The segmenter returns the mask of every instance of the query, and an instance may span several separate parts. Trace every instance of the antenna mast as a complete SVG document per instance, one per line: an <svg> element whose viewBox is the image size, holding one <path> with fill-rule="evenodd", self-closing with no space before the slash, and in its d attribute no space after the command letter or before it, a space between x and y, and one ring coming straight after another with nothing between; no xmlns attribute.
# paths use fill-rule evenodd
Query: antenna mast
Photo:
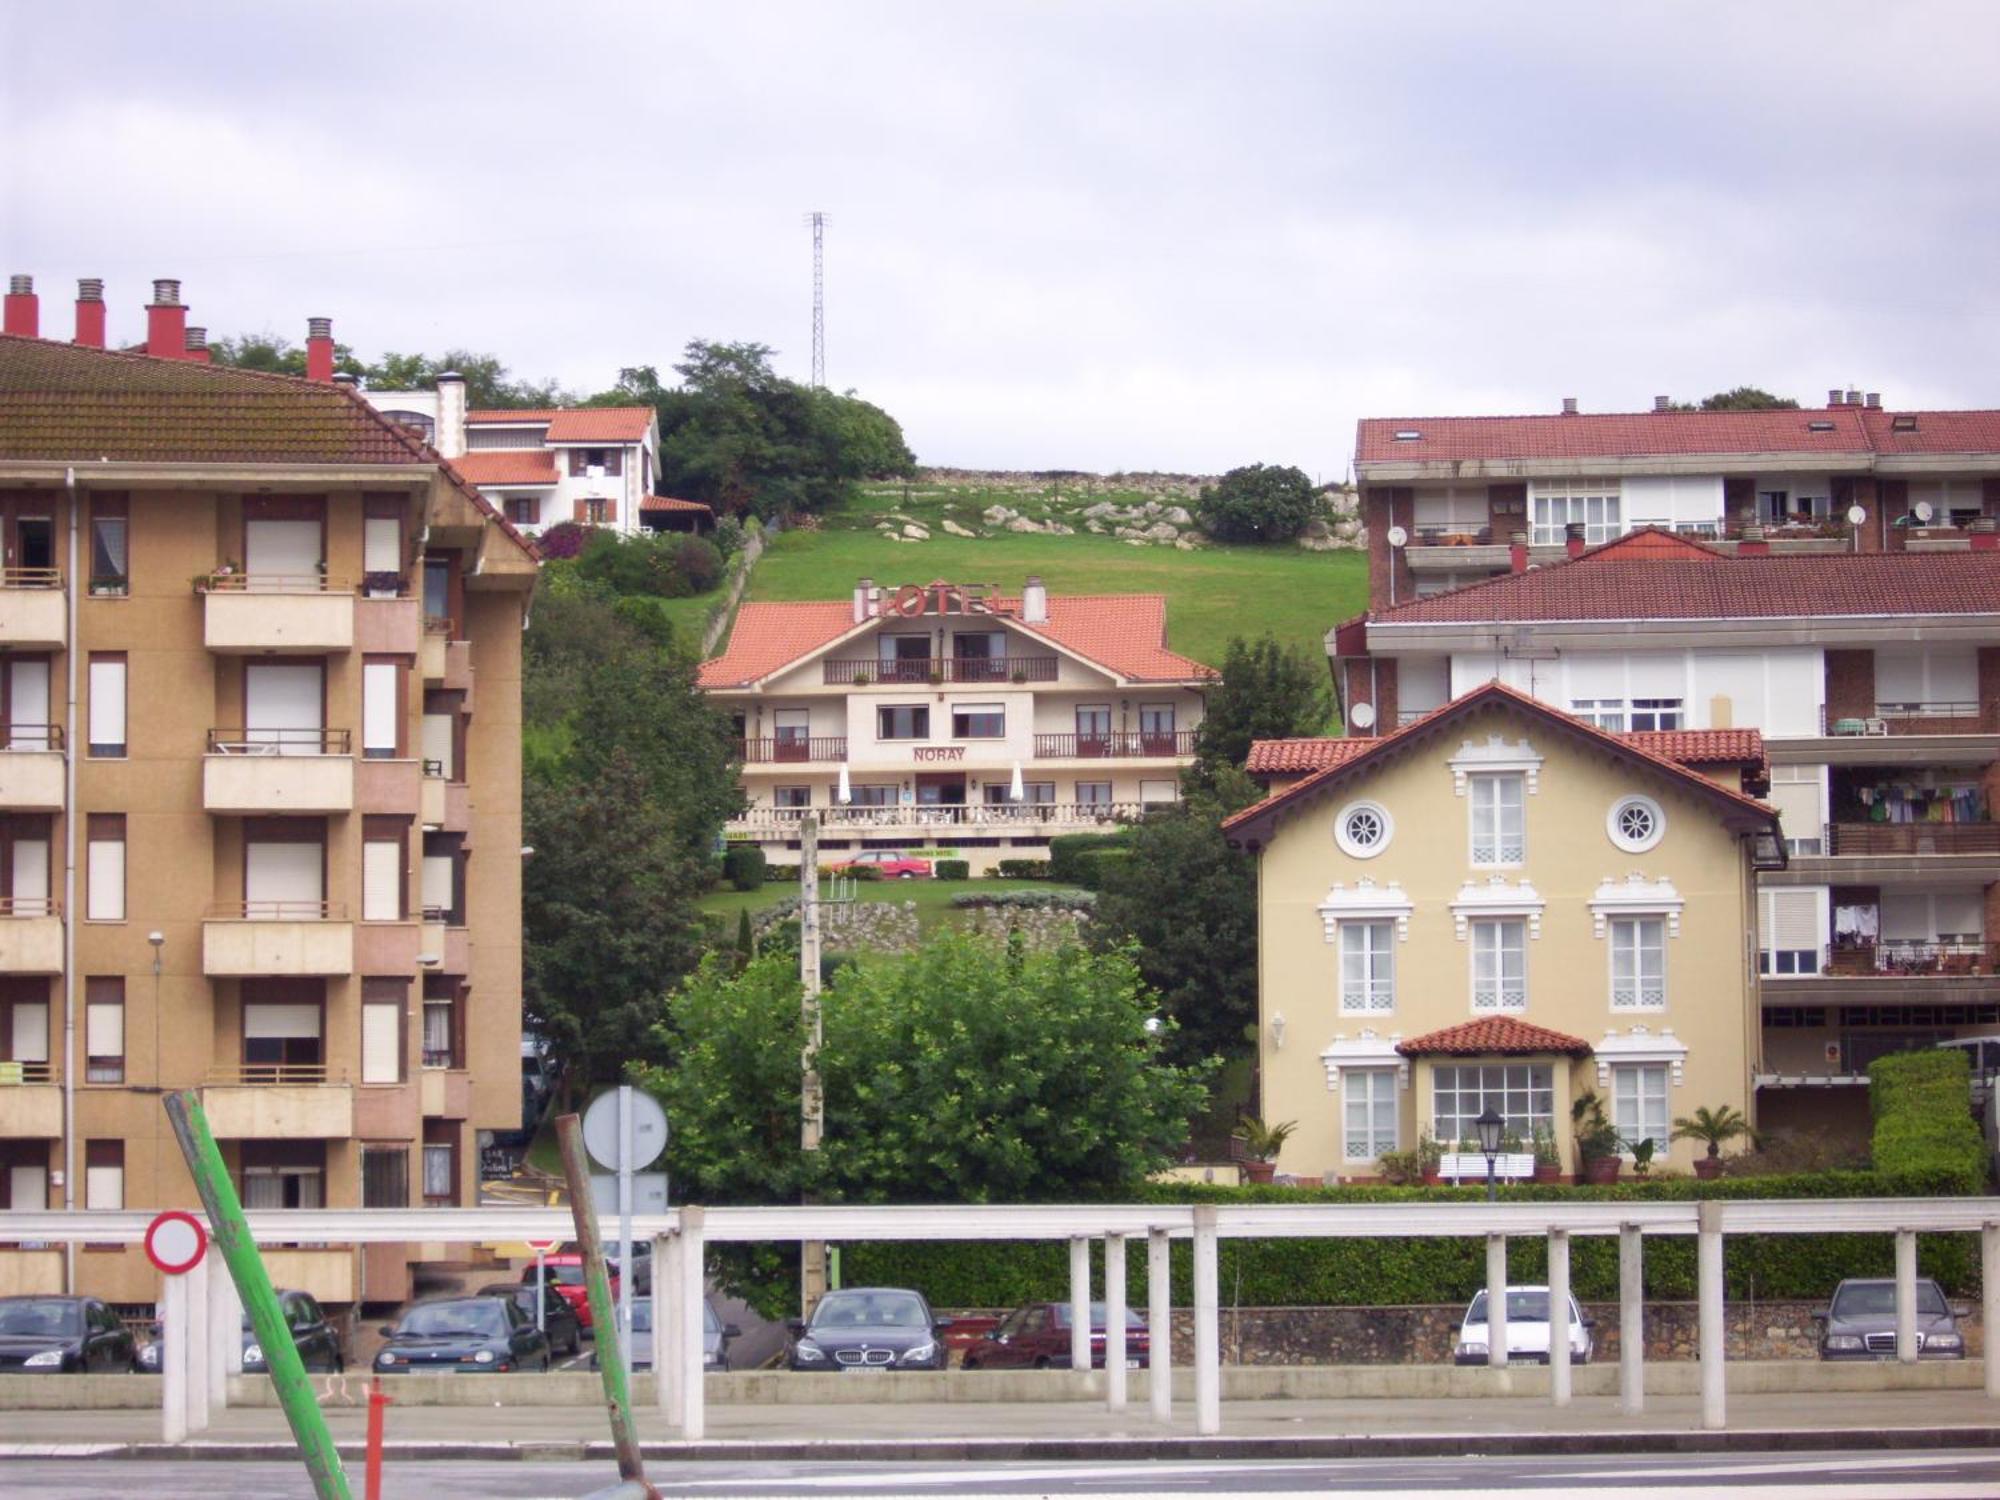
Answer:
<svg viewBox="0 0 2000 1500"><path fill-rule="evenodd" d="M823 211L812 211L807 218L812 230L813 252L812 361L811 384L816 390L825 387L824 333L823 244L823 238L826 216Z"/></svg>

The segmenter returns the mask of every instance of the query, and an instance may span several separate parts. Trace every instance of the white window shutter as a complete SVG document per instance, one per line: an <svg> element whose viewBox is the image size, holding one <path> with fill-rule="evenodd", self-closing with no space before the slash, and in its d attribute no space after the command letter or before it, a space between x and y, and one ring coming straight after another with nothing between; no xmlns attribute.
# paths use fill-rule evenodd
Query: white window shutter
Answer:
<svg viewBox="0 0 2000 1500"><path fill-rule="evenodd" d="M127 739L126 698L126 661L116 659L92 661L89 665L89 743L93 745L124 745Z"/></svg>
<svg viewBox="0 0 2000 1500"><path fill-rule="evenodd" d="M402 848L397 842L372 840L363 844L363 921L396 921L402 918Z"/></svg>
<svg viewBox="0 0 2000 1500"><path fill-rule="evenodd" d="M120 1003L95 1002L86 1005L86 1056L91 1057L122 1057L124 1053L124 1006Z"/></svg>
<svg viewBox="0 0 2000 1500"><path fill-rule="evenodd" d="M98 921L121 921L125 919L125 880L126 846L123 840L93 840L88 845L87 919Z"/></svg>
<svg viewBox="0 0 2000 1500"><path fill-rule="evenodd" d="M367 1084L391 1084L400 1082L401 1035L400 1028L402 1006L391 1003L375 1002L362 1005L362 1083Z"/></svg>
<svg viewBox="0 0 2000 1500"><path fill-rule="evenodd" d="M400 715L397 691L399 672L395 663L366 663L363 669L363 751L379 751L393 754L398 744L397 726Z"/></svg>

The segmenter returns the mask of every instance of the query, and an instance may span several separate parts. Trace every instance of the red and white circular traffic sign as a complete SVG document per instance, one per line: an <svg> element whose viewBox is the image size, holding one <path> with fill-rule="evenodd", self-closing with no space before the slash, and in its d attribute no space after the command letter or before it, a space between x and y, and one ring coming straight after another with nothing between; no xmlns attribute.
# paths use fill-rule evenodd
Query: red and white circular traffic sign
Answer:
<svg viewBox="0 0 2000 1500"><path fill-rule="evenodd" d="M555 1239L538 1240L534 1239L528 1239L524 1241L531 1253L539 1256L549 1254L556 1250L561 1242Z"/></svg>
<svg viewBox="0 0 2000 1500"><path fill-rule="evenodd" d="M166 1275L177 1276L191 1271L204 1257L208 1242L207 1232L195 1216L185 1211L169 1210L158 1214L145 1231L144 1251L155 1267Z"/></svg>

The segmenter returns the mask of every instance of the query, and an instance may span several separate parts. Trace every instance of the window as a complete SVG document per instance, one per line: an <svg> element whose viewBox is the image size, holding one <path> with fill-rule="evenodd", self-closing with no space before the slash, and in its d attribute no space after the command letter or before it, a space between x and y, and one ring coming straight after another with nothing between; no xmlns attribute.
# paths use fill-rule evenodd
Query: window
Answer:
<svg viewBox="0 0 2000 1500"><path fill-rule="evenodd" d="M403 568L403 522L404 502L396 495L369 495L364 497L363 555L364 589L369 598L395 598L401 593Z"/></svg>
<svg viewBox="0 0 2000 1500"><path fill-rule="evenodd" d="M1622 917L1609 920L1611 959L1611 1004L1617 1009L1657 1009L1665 1007L1665 920L1660 917Z"/></svg>
<svg viewBox="0 0 2000 1500"><path fill-rule="evenodd" d="M774 788L773 806L783 809L803 809L812 807L812 788L808 786L783 786Z"/></svg>
<svg viewBox="0 0 2000 1500"><path fill-rule="evenodd" d="M464 864L463 835L454 833L425 833L421 876L421 897L426 920L443 921L452 926L464 926Z"/></svg>
<svg viewBox="0 0 2000 1500"><path fill-rule="evenodd" d="M1623 732L1627 727L1624 699L1612 698L1574 699L1571 703L1571 711L1574 716L1603 730L1610 732Z"/></svg>
<svg viewBox="0 0 2000 1500"><path fill-rule="evenodd" d="M851 785L851 805L862 807L894 807L899 799L899 787L894 784L858 784Z"/></svg>
<svg viewBox="0 0 2000 1500"><path fill-rule="evenodd" d="M1366 859L1375 857L1388 846L1394 824L1388 811L1377 803L1363 802L1349 805L1340 812L1336 819L1335 832L1336 843L1342 851L1355 858Z"/></svg>
<svg viewBox="0 0 2000 1500"><path fill-rule="evenodd" d="M1649 797L1633 795L1620 799L1613 804L1607 816L1607 832L1614 845L1629 853L1644 853L1655 847L1664 835L1665 815L1659 804Z"/></svg>
<svg viewBox="0 0 2000 1500"><path fill-rule="evenodd" d="M1620 535L1620 498L1617 481L1582 480L1533 486L1531 542L1535 545L1561 545L1566 541L1570 525L1582 526L1584 542L1593 546Z"/></svg>
<svg viewBox="0 0 2000 1500"><path fill-rule="evenodd" d="M242 1198L245 1209L314 1209L325 1205L325 1143L317 1140L247 1140L241 1143Z"/></svg>
<svg viewBox="0 0 2000 1500"><path fill-rule="evenodd" d="M533 526L538 524L539 502L535 497L507 497L505 512L509 522L518 526Z"/></svg>
<svg viewBox="0 0 2000 1500"><path fill-rule="evenodd" d="M322 1040L323 990L320 981L247 980L242 983L242 1061L246 1083L319 1082L324 1061Z"/></svg>
<svg viewBox="0 0 2000 1500"><path fill-rule="evenodd" d="M1356 1068L1341 1070L1344 1124L1343 1137L1343 1157L1350 1161L1372 1161L1398 1148L1396 1085L1396 1068Z"/></svg>
<svg viewBox="0 0 2000 1500"><path fill-rule="evenodd" d="M929 705L880 705L877 710L878 722L878 740L908 740L929 738Z"/></svg>
<svg viewBox="0 0 2000 1500"><path fill-rule="evenodd" d="M408 836L408 820L392 816L366 815L363 822L362 875L362 921L400 921L406 919L406 879Z"/></svg>
<svg viewBox="0 0 2000 1500"><path fill-rule="evenodd" d="M87 817L87 874L86 919L93 921L123 921L126 917L126 828L124 814L90 813Z"/></svg>
<svg viewBox="0 0 2000 1500"><path fill-rule="evenodd" d="M1078 755L1109 754L1112 734L1112 711L1110 705L1079 705L1075 710L1075 729L1077 740Z"/></svg>
<svg viewBox="0 0 2000 1500"><path fill-rule="evenodd" d="M1547 1065L1512 1063L1477 1065L1438 1065L1433 1068L1433 1134L1448 1149L1452 1143L1477 1139L1475 1121L1490 1107L1505 1119L1507 1130L1527 1141L1538 1127L1554 1130L1553 1070Z"/></svg>
<svg viewBox="0 0 2000 1500"><path fill-rule="evenodd" d="M50 714L50 659L10 654L0 658L0 750L45 751L55 747Z"/></svg>
<svg viewBox="0 0 2000 1500"><path fill-rule="evenodd" d="M244 916L250 920L309 921L325 917L325 821L317 819L251 819L245 825L243 862Z"/></svg>
<svg viewBox="0 0 2000 1500"><path fill-rule="evenodd" d="M1341 1011L1351 1013L1385 1012L1393 1009L1395 1001L1394 960L1395 924L1390 921L1344 921L1339 924L1341 967Z"/></svg>
<svg viewBox="0 0 2000 1500"><path fill-rule="evenodd" d="M95 595L123 596L129 593L128 503L125 497L97 495L91 498L91 569L90 592Z"/></svg>
<svg viewBox="0 0 2000 1500"><path fill-rule="evenodd" d="M1526 922L1519 918L1472 919L1469 924L1473 962L1473 1009L1504 1012L1525 1010L1527 1001L1525 985Z"/></svg>
<svg viewBox="0 0 2000 1500"><path fill-rule="evenodd" d="M1628 1064L1612 1066L1613 1124L1625 1149L1641 1139L1652 1140L1662 1157L1669 1147L1668 1064Z"/></svg>
<svg viewBox="0 0 2000 1500"><path fill-rule="evenodd" d="M401 732L404 716L402 709L402 665L393 658L369 657L363 661L362 745L364 758L394 758L401 753Z"/></svg>
<svg viewBox="0 0 2000 1500"><path fill-rule="evenodd" d="M1475 774L1469 777L1472 833L1471 862L1476 866L1520 865L1524 856L1524 777L1519 773Z"/></svg>
<svg viewBox="0 0 2000 1500"><path fill-rule="evenodd" d="M50 820L46 815L0 814L0 907L15 916L40 916L54 914L50 882Z"/></svg>
<svg viewBox="0 0 2000 1500"><path fill-rule="evenodd" d="M1179 783L1171 780L1141 780L1139 787L1141 804L1146 806L1174 804L1179 798Z"/></svg>
<svg viewBox="0 0 2000 1500"><path fill-rule="evenodd" d="M1825 911L1826 891L1822 888L1767 889L1759 892L1759 972L1764 975L1783 976L1818 975L1828 922Z"/></svg>
<svg viewBox="0 0 2000 1500"><path fill-rule="evenodd" d="M588 523L594 525L608 524L611 502L605 497L588 497L581 502L584 513L583 519Z"/></svg>
<svg viewBox="0 0 2000 1500"><path fill-rule="evenodd" d="M1079 781L1075 783L1075 800L1080 806L1091 807L1108 807L1113 801L1112 789L1113 783L1106 781L1087 782Z"/></svg>
<svg viewBox="0 0 2000 1500"><path fill-rule="evenodd" d="M1633 698L1629 726L1632 731L1678 731L1684 727L1683 700L1678 698Z"/></svg>
<svg viewBox="0 0 2000 1500"><path fill-rule="evenodd" d="M50 1003L47 997L47 980L8 980L12 995L0 989L0 1060L23 1065L24 1081L44 1081L50 1060Z"/></svg>
<svg viewBox="0 0 2000 1500"><path fill-rule="evenodd" d="M810 758L810 710L795 708L774 710L773 718L774 759L781 761L803 761Z"/></svg>
<svg viewBox="0 0 2000 1500"><path fill-rule="evenodd" d="M325 664L317 661L302 663L255 662L246 665L242 676L244 741L262 753L289 755L317 755L325 752Z"/></svg>
<svg viewBox="0 0 2000 1500"><path fill-rule="evenodd" d="M1139 712L1141 744L1140 753L1147 755L1171 755L1176 753L1176 714L1174 704L1141 704Z"/></svg>
<svg viewBox="0 0 2000 1500"><path fill-rule="evenodd" d="M603 470L603 477L622 477L622 448L571 448L570 453L570 476L576 478L590 477L589 470L594 467Z"/></svg>
<svg viewBox="0 0 2000 1500"><path fill-rule="evenodd" d="M402 1208L410 1206L408 1181L409 1151L403 1144L364 1145L361 1151L362 1207L367 1208Z"/></svg>
<svg viewBox="0 0 2000 1500"><path fill-rule="evenodd" d="M952 734L954 739L991 738L1004 738L1006 733L1005 705L991 704L957 704L952 706Z"/></svg>
<svg viewBox="0 0 2000 1500"><path fill-rule="evenodd" d="M395 978L363 978L361 1039L362 1043L361 1080L364 1084L395 1084L404 1081L403 1044L407 981Z"/></svg>
<svg viewBox="0 0 2000 1500"><path fill-rule="evenodd" d="M124 1209L124 1140L90 1140L85 1143L85 1177L84 1208L93 1211L116 1211Z"/></svg>
<svg viewBox="0 0 2000 1500"><path fill-rule="evenodd" d="M460 1010L461 988L458 982L448 976L426 976L423 1002L422 1063L425 1068L462 1068Z"/></svg>
<svg viewBox="0 0 2000 1500"><path fill-rule="evenodd" d="M424 1199L426 1206L452 1206L458 1202L457 1139L457 1125L451 1121L426 1120L423 1127L424 1135L422 1154Z"/></svg>
<svg viewBox="0 0 2000 1500"><path fill-rule="evenodd" d="M85 1029L86 1081L92 1083L123 1083L125 1075L125 1028L124 981L122 977L89 977L86 982L86 1025Z"/></svg>
<svg viewBox="0 0 2000 1500"><path fill-rule="evenodd" d="M88 669L89 754L93 757L123 757L126 753L127 662L125 653L90 653Z"/></svg>
<svg viewBox="0 0 2000 1500"><path fill-rule="evenodd" d="M1788 853L1795 856L1819 856L1825 851L1826 800L1822 768L1814 766L1776 766L1771 769L1771 785L1764 800L1779 810L1782 835Z"/></svg>

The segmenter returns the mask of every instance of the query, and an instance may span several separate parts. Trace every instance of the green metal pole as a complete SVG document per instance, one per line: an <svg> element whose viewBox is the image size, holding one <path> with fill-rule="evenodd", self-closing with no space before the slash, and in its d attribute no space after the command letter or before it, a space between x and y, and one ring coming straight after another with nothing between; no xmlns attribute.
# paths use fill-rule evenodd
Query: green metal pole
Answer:
<svg viewBox="0 0 2000 1500"><path fill-rule="evenodd" d="M319 1500L353 1500L333 1439L320 1409L239 1200L195 1092L186 1090L165 1095L165 1107L208 1217L214 1249L221 1254L251 1320L271 1378Z"/></svg>

